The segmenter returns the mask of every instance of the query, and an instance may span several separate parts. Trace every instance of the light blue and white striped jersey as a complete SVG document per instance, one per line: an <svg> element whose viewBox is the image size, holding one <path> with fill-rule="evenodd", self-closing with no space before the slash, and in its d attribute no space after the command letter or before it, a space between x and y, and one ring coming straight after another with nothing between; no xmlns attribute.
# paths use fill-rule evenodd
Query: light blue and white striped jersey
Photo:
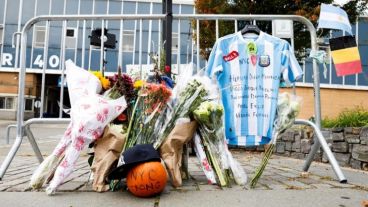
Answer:
<svg viewBox="0 0 368 207"><path fill-rule="evenodd" d="M225 133L229 145L244 146L250 146L267 144L270 140L272 136L273 122L275 117L280 80L282 76L286 83L290 83L295 81L302 76L302 71L295 57L290 44L286 41L262 32L258 36L248 37L243 37L240 32L219 38L214 46L209 59L206 74L212 78L216 78L221 91L221 96L225 111ZM254 48L253 52L249 51Z"/></svg>

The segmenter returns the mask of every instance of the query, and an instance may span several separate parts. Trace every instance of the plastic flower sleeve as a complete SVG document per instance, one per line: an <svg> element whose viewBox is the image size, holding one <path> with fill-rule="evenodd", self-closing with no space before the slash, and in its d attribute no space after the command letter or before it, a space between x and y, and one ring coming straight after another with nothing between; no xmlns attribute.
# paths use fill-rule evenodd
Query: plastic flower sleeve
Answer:
<svg viewBox="0 0 368 207"><path fill-rule="evenodd" d="M198 158L202 169L207 179L210 184L216 184L216 181L214 172L207 158L202 145L201 140L198 134L196 134L194 138L194 149L196 153L197 158Z"/></svg>
<svg viewBox="0 0 368 207"><path fill-rule="evenodd" d="M233 157L229 150L226 147L226 153L228 156L228 160L229 166L233 175L235 182L239 185L245 185L247 182L247 176L244 170L238 161L235 159Z"/></svg>
<svg viewBox="0 0 368 207"><path fill-rule="evenodd" d="M30 182L30 187L34 188L32 189L37 189L41 188L44 183L46 179L49 175L51 170L58 165L59 157L55 155L52 154L47 157L34 172L32 175Z"/></svg>
<svg viewBox="0 0 368 207"><path fill-rule="evenodd" d="M79 156L84 147L101 136L106 125L116 118L120 114L126 109L126 102L124 97L114 100L108 100L101 96L95 94L93 95L86 96L82 99L80 99L72 106L71 113L71 117L73 125L70 134L70 140L69 144L65 150L65 157L56 170L54 177L49 186L46 190L47 194L54 194L58 186L70 175ZM54 151L54 153L58 153L58 151ZM61 142L65 142L63 139Z"/></svg>
<svg viewBox="0 0 368 207"><path fill-rule="evenodd" d="M73 106L77 100L85 96L86 95L93 94L97 94L101 92L102 88L101 84L98 78L86 70L77 66L70 59L65 62L65 63L67 78L66 76L68 88L71 106Z"/></svg>

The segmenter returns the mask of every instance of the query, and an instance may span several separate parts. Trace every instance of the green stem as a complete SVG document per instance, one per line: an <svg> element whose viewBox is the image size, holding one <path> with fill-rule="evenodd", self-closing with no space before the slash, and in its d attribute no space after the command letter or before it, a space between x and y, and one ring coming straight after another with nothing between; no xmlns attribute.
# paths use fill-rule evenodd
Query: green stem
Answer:
<svg viewBox="0 0 368 207"><path fill-rule="evenodd" d="M138 106L140 100L140 96L139 95L136 101L135 106L134 106L131 118L129 121L129 123L127 131L127 138L125 142L124 141L123 150L122 149L123 153L126 149L129 138L130 138L132 125L135 115L137 106Z"/></svg>
<svg viewBox="0 0 368 207"><path fill-rule="evenodd" d="M259 166L255 172L253 177L250 183L250 187L253 188L255 188L256 185L264 170L272 154L275 147L275 144L270 144L265 153L260 166Z"/></svg>

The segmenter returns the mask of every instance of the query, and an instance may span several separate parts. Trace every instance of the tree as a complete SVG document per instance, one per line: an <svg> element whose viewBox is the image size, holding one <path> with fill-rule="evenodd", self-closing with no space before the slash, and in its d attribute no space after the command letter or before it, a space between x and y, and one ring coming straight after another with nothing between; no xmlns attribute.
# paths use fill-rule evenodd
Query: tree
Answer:
<svg viewBox="0 0 368 207"><path fill-rule="evenodd" d="M283 14L300 15L308 18L316 27L319 15L321 3L331 4L334 0L309 0L311 1L303 0L196 0L195 3L196 12L200 14ZM215 28L215 21L200 21L200 36L201 56L207 59L210 53L210 49L213 45L216 37ZM304 48L310 48L310 37L309 32L305 30L305 26L295 21L294 26L294 37L295 49L299 58L301 58ZM368 4L368 0L355 0L345 4L342 8L346 11L352 24L355 24L357 17L367 9ZM234 23L227 21L219 21L219 35L223 36L227 34L234 33ZM272 32L271 22L257 22L258 27L262 30L268 33ZM240 29L249 22L238 21L238 28ZM324 30L317 35L321 36L328 35L328 30Z"/></svg>

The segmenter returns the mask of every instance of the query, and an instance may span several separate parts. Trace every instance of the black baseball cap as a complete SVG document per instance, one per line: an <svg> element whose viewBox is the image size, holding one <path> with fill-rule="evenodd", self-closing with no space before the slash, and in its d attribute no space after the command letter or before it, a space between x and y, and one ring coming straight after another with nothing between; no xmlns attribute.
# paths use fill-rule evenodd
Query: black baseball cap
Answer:
<svg viewBox="0 0 368 207"><path fill-rule="evenodd" d="M124 151L120 157L120 160L122 164L110 172L108 176L108 180L118 180L126 177L130 169L138 164L146 162L155 161L161 161L160 156L158 152L153 146L152 144L138 144Z"/></svg>

